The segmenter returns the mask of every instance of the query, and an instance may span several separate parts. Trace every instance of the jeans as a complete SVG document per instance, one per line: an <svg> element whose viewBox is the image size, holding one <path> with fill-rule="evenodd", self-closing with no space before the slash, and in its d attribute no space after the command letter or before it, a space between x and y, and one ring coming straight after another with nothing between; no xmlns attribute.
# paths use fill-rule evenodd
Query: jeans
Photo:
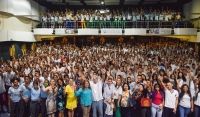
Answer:
<svg viewBox="0 0 200 117"><path fill-rule="evenodd" d="M41 112L42 110L41 114L42 112L42 117L47 117L46 112L46 98L41 98L40 107L41 105Z"/></svg>
<svg viewBox="0 0 200 117"><path fill-rule="evenodd" d="M15 117L19 117L19 102L13 102L11 99L10 102L10 109L11 109L10 113L10 117L14 117L14 115L17 115ZM17 113L15 113L15 112L16 112Z"/></svg>
<svg viewBox="0 0 200 117"><path fill-rule="evenodd" d="M194 105L194 117L199 117L200 107L200 106L196 105Z"/></svg>
<svg viewBox="0 0 200 117"><path fill-rule="evenodd" d="M98 110L99 116L98 117L103 117L103 100L99 100L101 101L93 101L92 103L93 117L97 117L97 112Z"/></svg>
<svg viewBox="0 0 200 117"><path fill-rule="evenodd" d="M122 115L122 117L131 117L131 109L133 108L129 107L121 107Z"/></svg>
<svg viewBox="0 0 200 117"><path fill-rule="evenodd" d="M19 116L22 117L29 117L30 115L30 101L29 101L26 103L22 98L19 103L20 111Z"/></svg>
<svg viewBox="0 0 200 117"><path fill-rule="evenodd" d="M164 107L163 117L176 117L176 112L173 112L174 108L172 108Z"/></svg>
<svg viewBox="0 0 200 117"><path fill-rule="evenodd" d="M155 105L157 104L152 103L151 110L151 117L156 117L157 114L157 117L162 117L162 114L163 110L160 110L160 105Z"/></svg>
<svg viewBox="0 0 200 117"><path fill-rule="evenodd" d="M187 117L188 113L189 115L190 109L191 108L182 107L184 106L179 105L179 111L180 117Z"/></svg>
<svg viewBox="0 0 200 117"><path fill-rule="evenodd" d="M107 115L106 113L105 117L113 117L113 115Z"/></svg>
<svg viewBox="0 0 200 117"><path fill-rule="evenodd" d="M107 117L105 116L106 114L105 112L107 107L106 103L103 103L103 117ZM104 100L105 100L105 99L104 98Z"/></svg>
<svg viewBox="0 0 200 117"><path fill-rule="evenodd" d="M39 113L39 105L38 101L31 101L30 104L31 117L38 117Z"/></svg>

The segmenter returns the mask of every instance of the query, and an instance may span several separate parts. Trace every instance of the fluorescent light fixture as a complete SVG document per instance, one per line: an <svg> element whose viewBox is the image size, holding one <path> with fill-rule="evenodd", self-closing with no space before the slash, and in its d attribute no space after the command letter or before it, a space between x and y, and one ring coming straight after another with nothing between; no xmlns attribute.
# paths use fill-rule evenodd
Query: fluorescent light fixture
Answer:
<svg viewBox="0 0 200 117"><path fill-rule="evenodd" d="M101 4L104 4L104 1L101 1Z"/></svg>

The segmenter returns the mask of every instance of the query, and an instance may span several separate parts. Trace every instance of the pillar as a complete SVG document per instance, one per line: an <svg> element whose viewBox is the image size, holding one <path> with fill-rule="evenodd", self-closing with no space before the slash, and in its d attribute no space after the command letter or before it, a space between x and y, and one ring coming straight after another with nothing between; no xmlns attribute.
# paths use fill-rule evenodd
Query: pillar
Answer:
<svg viewBox="0 0 200 117"><path fill-rule="evenodd" d="M76 36L74 36L73 41L74 41L74 45L76 45Z"/></svg>
<svg viewBox="0 0 200 117"><path fill-rule="evenodd" d="M151 36L151 42L153 42L153 36Z"/></svg>
<svg viewBox="0 0 200 117"><path fill-rule="evenodd" d="M194 47L195 46L194 48L196 53L200 52L199 51L199 46L200 44L196 43L195 43Z"/></svg>

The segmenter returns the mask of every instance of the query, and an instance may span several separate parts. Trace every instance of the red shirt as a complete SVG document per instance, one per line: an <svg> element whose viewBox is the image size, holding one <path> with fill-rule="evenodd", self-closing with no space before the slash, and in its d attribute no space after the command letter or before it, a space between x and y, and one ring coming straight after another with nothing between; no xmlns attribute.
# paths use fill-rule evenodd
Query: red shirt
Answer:
<svg viewBox="0 0 200 117"><path fill-rule="evenodd" d="M160 93L159 91L155 96L152 101L154 104L159 105L162 103L163 98L161 94Z"/></svg>

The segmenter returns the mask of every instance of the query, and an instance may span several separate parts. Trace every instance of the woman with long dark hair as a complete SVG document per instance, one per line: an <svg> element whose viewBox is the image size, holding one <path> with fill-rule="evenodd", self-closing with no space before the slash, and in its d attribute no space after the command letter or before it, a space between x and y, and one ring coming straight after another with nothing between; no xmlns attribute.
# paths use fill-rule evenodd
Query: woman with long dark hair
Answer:
<svg viewBox="0 0 200 117"><path fill-rule="evenodd" d="M151 113L151 117L156 117L157 114L157 117L162 117L163 108L164 104L164 94L161 90L161 88L159 84L155 84L153 89L152 90L152 100Z"/></svg>
<svg viewBox="0 0 200 117"><path fill-rule="evenodd" d="M85 80L83 83L82 88L81 88L77 91L75 93L76 96L80 96L80 101L83 112L83 117L89 117L91 107L92 101L92 89L91 91L89 81Z"/></svg>
<svg viewBox="0 0 200 117"><path fill-rule="evenodd" d="M192 113L194 109L193 99L190 92L189 88L187 84L183 84L180 91L179 100L180 100L179 103L179 111L180 117L187 117L187 116L191 110Z"/></svg>
<svg viewBox="0 0 200 117"><path fill-rule="evenodd" d="M146 84L142 85L144 84L139 84L139 89L133 93L135 93L135 99L136 103L135 108L136 106L136 110L137 114L136 112L136 117L145 117L148 109L147 107L142 107L141 104L141 99L143 98L147 98L147 95L148 91L146 87Z"/></svg>
<svg viewBox="0 0 200 117"><path fill-rule="evenodd" d="M173 74L171 74L169 80L173 85L173 89L177 89L177 85L176 76Z"/></svg>
<svg viewBox="0 0 200 117"><path fill-rule="evenodd" d="M64 89L65 91L65 86L64 82L62 78L58 79L57 83L58 81L58 86L57 101L57 108L59 111L59 117L64 117L65 103L65 96Z"/></svg>
<svg viewBox="0 0 200 117"><path fill-rule="evenodd" d="M177 89L181 87L182 87L183 84L186 84L187 80L183 74L182 72L178 72L177 81L179 85L177 85Z"/></svg>
<svg viewBox="0 0 200 117"><path fill-rule="evenodd" d="M152 76L152 86L153 86L158 83L158 76L155 72Z"/></svg>
<svg viewBox="0 0 200 117"><path fill-rule="evenodd" d="M115 105L116 109L115 113L115 117L121 117L120 103L121 98L122 94L122 78L120 77L118 78L117 79L115 89L116 90L114 98Z"/></svg>
<svg viewBox="0 0 200 117"><path fill-rule="evenodd" d="M128 84L126 83L124 83L122 89L123 87L123 90L121 98L121 105L122 113L122 117L131 117L131 104L130 106L129 100L130 96L132 93L130 90L130 88Z"/></svg>

